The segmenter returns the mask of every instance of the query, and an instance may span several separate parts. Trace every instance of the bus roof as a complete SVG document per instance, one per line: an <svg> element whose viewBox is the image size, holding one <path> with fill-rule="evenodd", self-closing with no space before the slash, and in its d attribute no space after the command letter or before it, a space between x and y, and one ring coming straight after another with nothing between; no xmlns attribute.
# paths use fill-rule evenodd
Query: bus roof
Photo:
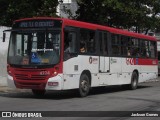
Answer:
<svg viewBox="0 0 160 120"><path fill-rule="evenodd" d="M112 33L117 34L123 35L127 36L134 37L142 39L146 39L156 41L156 38L155 37L142 34L131 32L129 31L116 28L105 26L100 25L96 24L89 23L80 21L72 20L64 18L60 18L46 17L36 17L32 18L26 18L17 20L14 22L17 22L29 20L47 20L45 19L52 20L62 20L65 25L77 27L90 29L97 30L105 30Z"/></svg>

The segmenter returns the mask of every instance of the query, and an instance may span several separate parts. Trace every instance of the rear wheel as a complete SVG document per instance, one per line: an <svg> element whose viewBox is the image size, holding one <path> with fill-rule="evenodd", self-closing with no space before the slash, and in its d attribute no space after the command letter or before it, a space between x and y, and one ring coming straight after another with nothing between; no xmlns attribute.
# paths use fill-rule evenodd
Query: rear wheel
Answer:
<svg viewBox="0 0 160 120"><path fill-rule="evenodd" d="M137 88L138 84L138 76L136 72L133 72L132 74L130 88L131 90L135 90Z"/></svg>
<svg viewBox="0 0 160 120"><path fill-rule="evenodd" d="M32 93L37 97L41 97L44 96L44 95L46 91L44 90L40 90L32 89Z"/></svg>
<svg viewBox="0 0 160 120"><path fill-rule="evenodd" d="M80 97L86 97L88 95L90 88L89 78L86 74L82 74L80 78L79 89L79 93Z"/></svg>

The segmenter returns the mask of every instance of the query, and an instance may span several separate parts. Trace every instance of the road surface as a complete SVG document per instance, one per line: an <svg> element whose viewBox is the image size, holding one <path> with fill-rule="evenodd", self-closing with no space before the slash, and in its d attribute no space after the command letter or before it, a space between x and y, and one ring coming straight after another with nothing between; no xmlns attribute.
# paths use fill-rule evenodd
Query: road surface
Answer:
<svg viewBox="0 0 160 120"><path fill-rule="evenodd" d="M108 119L113 120L125 120L123 119L129 120L133 120L137 119L144 120L152 120L150 119L156 120L160 119L160 87L160 82L156 81L157 82L153 82L141 83L139 86L137 90L127 90L123 88L120 86L112 86L101 89L99 88L93 89L89 95L90 96L88 96L84 98L79 98L74 91L64 91L60 92L52 91L47 92L45 96L41 98L36 98L32 93L30 90L15 90L9 89L6 87L0 87L0 110L1 112L6 111L12 111L12 112L16 111L20 112L31 111L42 111L46 113L49 113L47 112L45 111L51 111L53 112L50 112L51 116L55 116L52 114L57 114L54 111L72 111L68 113L70 117L56 117L58 116L46 118L48 117L37 118L39 120L49 119L54 120L52 119L59 120L82 120L80 119L87 120L104 120ZM158 113L159 117L131 117L129 116L125 117L122 115L122 117L114 117L114 112L112 114L106 112L108 112L115 111L116 113L121 114L127 115L127 111L133 111L134 114L136 110L137 111L154 111L156 115ZM84 113L86 113L92 117L84 117ZM78 111L82 116L81 115L77 116L75 111ZM36 118L25 118L25 120L27 120L36 119ZM106 118L107 114L110 114L108 117L107 116ZM75 115L77 117L72 117ZM64 113L66 112L62 112L60 113ZM160 78L157 79L160 80ZM120 111L125 111L123 112ZM2 118L5 119L7 118Z"/></svg>

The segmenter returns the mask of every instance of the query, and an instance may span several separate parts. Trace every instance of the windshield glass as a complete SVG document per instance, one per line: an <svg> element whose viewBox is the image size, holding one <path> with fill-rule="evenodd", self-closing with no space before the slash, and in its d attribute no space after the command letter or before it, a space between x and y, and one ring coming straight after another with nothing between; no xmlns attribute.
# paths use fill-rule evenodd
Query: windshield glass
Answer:
<svg viewBox="0 0 160 120"><path fill-rule="evenodd" d="M60 56L60 31L56 30L34 30L35 31L29 30L22 30L20 31L13 31L11 34L9 49L8 54L8 60L9 64L18 65L51 65L56 64L59 62Z"/></svg>

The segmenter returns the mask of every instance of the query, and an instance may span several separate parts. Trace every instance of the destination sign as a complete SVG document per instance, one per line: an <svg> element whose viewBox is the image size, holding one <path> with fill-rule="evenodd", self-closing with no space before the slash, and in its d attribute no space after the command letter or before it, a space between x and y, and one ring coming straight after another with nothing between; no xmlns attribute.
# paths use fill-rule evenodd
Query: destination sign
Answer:
<svg viewBox="0 0 160 120"><path fill-rule="evenodd" d="M19 25L19 27L25 28L30 27L53 27L54 25L54 21L47 21L41 22L37 21L33 22L35 21L32 21L28 22L21 22Z"/></svg>
<svg viewBox="0 0 160 120"><path fill-rule="evenodd" d="M13 28L48 28L57 27L61 27L62 22L59 20L26 20L24 21L19 21L13 24Z"/></svg>

